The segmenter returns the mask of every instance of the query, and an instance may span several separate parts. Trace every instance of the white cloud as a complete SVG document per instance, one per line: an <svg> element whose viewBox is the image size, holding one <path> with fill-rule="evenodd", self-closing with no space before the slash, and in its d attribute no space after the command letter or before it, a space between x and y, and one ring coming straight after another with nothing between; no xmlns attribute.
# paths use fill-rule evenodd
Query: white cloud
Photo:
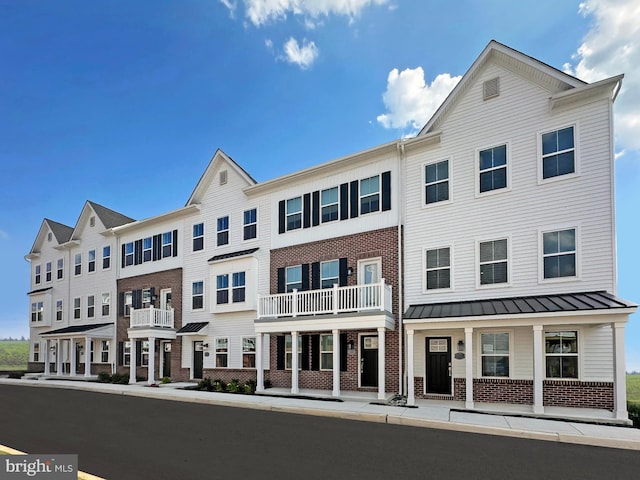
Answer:
<svg viewBox="0 0 640 480"><path fill-rule="evenodd" d="M579 12L593 21L592 26L577 51L572 58L573 62L564 65L565 71L589 83L619 74L624 73L623 87L615 103L616 118L615 123L618 148L630 150L640 150L640 137L637 133L640 129L640 3L636 0L587 0L580 4Z"/></svg>
<svg viewBox="0 0 640 480"><path fill-rule="evenodd" d="M287 18L287 15L299 15L305 17L305 21L323 16L335 15L348 17L352 23L362 10L370 5L383 5L389 0L244 0L246 17L256 26L260 26L270 21L275 21ZM231 11L230 0L221 0ZM310 22L309 25L315 25L317 22Z"/></svg>
<svg viewBox="0 0 640 480"><path fill-rule="evenodd" d="M287 62L298 65L302 69L308 69L318 57L319 51L314 42L304 39L301 47L295 38L291 37L284 45L284 55L282 58Z"/></svg>
<svg viewBox="0 0 640 480"><path fill-rule="evenodd" d="M237 6L237 0L219 0L223 5L229 9L230 15L231 18L235 18L235 13Z"/></svg>
<svg viewBox="0 0 640 480"><path fill-rule="evenodd" d="M378 116L377 121L385 128L392 128L401 129L410 128L414 133L422 127L436 110L459 81L461 76L452 77L449 73L439 74L429 86L425 83L423 67L418 67L414 69L406 69L400 72L396 68L390 71L387 81L387 88L383 95L383 99L387 112Z"/></svg>
<svg viewBox="0 0 640 480"><path fill-rule="evenodd" d="M273 42L271 39L267 38L266 40L265 38L265 44L266 48L270 51L273 51Z"/></svg>

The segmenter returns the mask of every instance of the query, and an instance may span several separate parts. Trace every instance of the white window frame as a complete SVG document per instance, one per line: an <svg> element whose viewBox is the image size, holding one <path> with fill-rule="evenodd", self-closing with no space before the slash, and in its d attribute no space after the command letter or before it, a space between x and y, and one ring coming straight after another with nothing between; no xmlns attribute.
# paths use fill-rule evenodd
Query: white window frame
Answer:
<svg viewBox="0 0 640 480"><path fill-rule="evenodd" d="M514 361L514 333L512 329L483 329L478 331L476 342L477 362L477 378L509 379L514 377L513 373ZM483 353L482 334L508 334L509 350L509 354L497 354ZM508 360L509 376L488 376L483 375L482 359L486 356L498 356L500 357L507 356Z"/></svg>
<svg viewBox="0 0 640 480"><path fill-rule="evenodd" d="M481 197L489 196L511 191L512 186L511 175L511 155L510 142L500 142L476 149L475 154L475 193L476 198ZM503 188L493 189L483 192L480 191L480 177L481 173L485 173L490 171L494 171L502 168L506 168L505 176L506 180L506 186ZM504 166L502 165L481 170L480 167L480 153L484 151L493 149L504 146L506 149L506 162Z"/></svg>
<svg viewBox="0 0 640 480"><path fill-rule="evenodd" d="M134 265L134 242L127 242L129 243L125 243L125 267L132 266Z"/></svg>
<svg viewBox="0 0 640 480"><path fill-rule="evenodd" d="M381 211L382 203L381 180L381 176L378 174L359 180L358 189L358 193L359 197L358 202L358 206L360 215L366 215L366 214L379 212ZM377 209L373 210L373 209L363 213L362 203L366 198L378 196L378 205ZM377 191L364 194L362 194L362 185L364 181L373 180L371 179L377 178Z"/></svg>
<svg viewBox="0 0 640 480"><path fill-rule="evenodd" d="M547 380L575 381L580 381L584 370L583 363L583 357L584 347L582 343L583 333L581 328L574 325L570 325L565 328L556 327L552 328L544 329L543 336L542 354L544 358L543 368L544 370L544 378ZM568 353L546 353L546 333L559 333L561 332L576 332L577 339L576 337L577 351L575 354L567 352ZM547 377L547 357L556 357L573 356L577 357L577 367L578 371L576 377Z"/></svg>
<svg viewBox="0 0 640 480"><path fill-rule="evenodd" d="M58 258L56 264L56 280L63 280L64 278L64 258Z"/></svg>
<svg viewBox="0 0 640 480"><path fill-rule="evenodd" d="M34 267L34 284L39 286L42 282L42 273L41 264L36 264Z"/></svg>
<svg viewBox="0 0 640 480"><path fill-rule="evenodd" d="M31 303L31 323L37 323L42 322L44 317L44 301L35 301Z"/></svg>
<svg viewBox="0 0 640 480"><path fill-rule="evenodd" d="M95 318L95 295L88 295L87 298L87 319L91 319Z"/></svg>
<svg viewBox="0 0 640 480"><path fill-rule="evenodd" d="M110 292L102 292L101 297L101 314L104 318L104 316L109 316L111 312L110 305Z"/></svg>
<svg viewBox="0 0 640 480"><path fill-rule="evenodd" d="M111 245L104 245L102 251L102 270L110 270L111 266Z"/></svg>
<svg viewBox="0 0 640 480"><path fill-rule="evenodd" d="M289 285L299 285L299 287L296 287L296 290L301 290L303 282L302 281L302 264L290 266L285 268L285 293L289 293L293 291L293 288L289 289ZM289 278L288 272L289 274L290 269L300 269L300 281L289 282Z"/></svg>
<svg viewBox="0 0 640 480"><path fill-rule="evenodd" d="M110 344L110 340L101 340L100 364L101 363L109 363Z"/></svg>
<svg viewBox="0 0 640 480"><path fill-rule="evenodd" d="M124 294L124 317L130 317L131 313L132 305L132 291L126 291Z"/></svg>
<svg viewBox="0 0 640 480"><path fill-rule="evenodd" d="M328 223L340 220L340 212L339 205L340 195L339 186L333 187L321 190L320 195L320 219L321 223ZM325 202L324 196L325 192L336 191L336 201L329 201ZM324 220L324 210L331 208L331 214L333 214L333 209L335 207L335 219Z"/></svg>
<svg viewBox="0 0 640 480"><path fill-rule="evenodd" d="M142 239L142 263L153 261L153 237L147 237ZM135 263L135 258L134 261Z"/></svg>
<svg viewBox="0 0 640 480"><path fill-rule="evenodd" d="M285 335L285 370L292 370L292 335L288 334L290 335ZM301 370L302 364L302 335L297 335L298 341L298 370Z"/></svg>
<svg viewBox="0 0 640 480"><path fill-rule="evenodd" d="M245 210L243 213L243 241L247 241L254 240L258 238L258 231L257 227L258 219L258 211L257 207L256 207ZM254 236L247 237L247 227L255 227L255 232ZM250 212L254 212L255 219L252 221L247 221L246 215L252 213ZM253 220L250 217L249 220Z"/></svg>
<svg viewBox="0 0 640 480"><path fill-rule="evenodd" d="M333 334L320 334L319 345L319 356L320 354L319 362L321 371L333 371L333 351L335 347L333 344ZM323 349L323 338L328 338L331 343L331 350ZM330 366L325 366L325 359L329 359Z"/></svg>
<svg viewBox="0 0 640 480"><path fill-rule="evenodd" d="M329 288L333 288L333 284L339 284L340 278L340 268L338 259L333 259L335 260L331 260L320 262L320 288L322 289ZM328 264L333 264L337 265L337 276L330 276L324 277L324 269L323 267ZM325 281L330 281L332 282L325 287Z"/></svg>
<svg viewBox="0 0 640 480"><path fill-rule="evenodd" d="M82 273L82 255L81 253L77 253L75 254L74 255L74 276L80 276Z"/></svg>
<svg viewBox="0 0 640 480"><path fill-rule="evenodd" d="M450 156L439 160L426 162L421 165L422 177L422 208L431 208L449 204L453 202L452 195L452 160ZM448 199L429 203L427 203L427 196L426 191L428 186L444 183L446 181L448 182ZM448 176L446 180L438 180L431 182L427 182L426 171L427 167L439 164L444 162L448 162Z"/></svg>
<svg viewBox="0 0 640 480"><path fill-rule="evenodd" d="M40 354L39 342L34 342L33 345L33 361L35 362L39 362L39 352Z"/></svg>
<svg viewBox="0 0 640 480"><path fill-rule="evenodd" d="M432 294L453 291L454 287L454 249L452 244L444 244L446 245L432 246L423 248L422 256L423 288L423 294ZM449 258L450 284L448 288L443 288L427 289L427 253L428 251L444 249L449 248ZM443 269L446 267L439 267L429 270L438 270Z"/></svg>
<svg viewBox="0 0 640 480"><path fill-rule="evenodd" d="M216 223L216 246L219 247L225 246L230 244L230 216L225 214L224 216L218 217ZM224 224L226 219L226 227Z"/></svg>
<svg viewBox="0 0 640 480"><path fill-rule="evenodd" d="M149 347L150 345L149 340L143 340L141 343L141 366L148 366L149 362Z"/></svg>
<svg viewBox="0 0 640 480"><path fill-rule="evenodd" d="M303 200L302 196L296 196L298 197L293 197L285 201L285 223L286 231L291 231L295 230L302 229L303 223ZM289 208L290 202L294 201L299 201L299 210L290 210ZM290 224L289 222L291 216L296 218L295 222L298 223L299 220L299 225L292 228L290 228Z"/></svg>
<svg viewBox="0 0 640 480"><path fill-rule="evenodd" d="M174 239L173 230L168 232L163 232L161 235L161 258L168 258L173 256L173 246L176 239ZM164 251L167 250L167 252Z"/></svg>
<svg viewBox="0 0 640 480"><path fill-rule="evenodd" d="M581 239L580 232L582 227L578 224L568 225L555 225L553 226L540 228L538 231L539 236L538 240L539 244L538 266L539 270L539 282L540 284L569 282L579 280L581 279ZM545 278L544 273L544 260L545 256L544 252L544 234L568 230L572 230L572 228L575 232L575 276L568 276L552 278ZM555 256L560 254L547 254L546 256Z"/></svg>
<svg viewBox="0 0 640 480"><path fill-rule="evenodd" d="M552 128L541 130L537 132L537 164L538 184L540 185L573 178L580 176L580 151L578 139L580 138L580 126L578 121L571 123L563 124ZM542 135L559 131L573 126L574 144L574 172L547 178L543 178L544 173L543 160ZM562 152L569 151L569 149L561 151ZM560 153L554 151L554 155Z"/></svg>
<svg viewBox="0 0 640 480"><path fill-rule="evenodd" d="M96 269L96 249L92 249L87 252L87 258L88 262L87 271L89 273L95 273Z"/></svg>
<svg viewBox="0 0 640 480"><path fill-rule="evenodd" d="M229 273L223 273L216 275L216 294L215 305L228 305L232 302L230 296L229 288L230 284L229 279ZM219 293L226 292L226 302L219 302ZM226 278L226 286L219 286L219 279L223 279Z"/></svg>
<svg viewBox="0 0 640 480"><path fill-rule="evenodd" d="M64 319L64 303L63 299L57 299L56 302L56 318L55 316L56 321L63 321Z"/></svg>
<svg viewBox="0 0 640 480"><path fill-rule="evenodd" d="M81 297L74 297L73 302L73 319L76 320L80 320L81 318L81 310L82 308Z"/></svg>
<svg viewBox="0 0 640 480"><path fill-rule="evenodd" d="M246 303L246 278L247 276L245 271L241 271L239 272L234 272L231 274L230 297L231 303ZM236 301L235 298L236 291L243 291L242 295L243 299ZM242 278L239 277L242 275ZM242 280L242 283L239 281Z"/></svg>
<svg viewBox="0 0 640 480"><path fill-rule="evenodd" d="M123 342L123 366L130 366L131 364L131 342L132 341L128 340Z"/></svg>
<svg viewBox="0 0 640 480"><path fill-rule="evenodd" d="M52 262L46 262L45 267L45 282L47 283L51 283L52 279Z"/></svg>
<svg viewBox="0 0 640 480"><path fill-rule="evenodd" d="M215 368L229 368L229 337L215 337L214 340L214 356ZM225 366L218 366L218 358L224 358Z"/></svg>
<svg viewBox="0 0 640 480"><path fill-rule="evenodd" d="M192 225L192 252L198 252L204 250L204 222L200 222ZM196 248L196 244L197 240L199 244L201 241L201 245L198 245L199 248ZM201 230L198 232L196 232L196 229Z"/></svg>
<svg viewBox="0 0 640 480"><path fill-rule="evenodd" d="M192 281L191 292L191 311L200 311L204 310L205 306L204 299L205 298L204 293L204 280L201 279ZM202 306L198 308L194 308L194 301L196 298L200 298L201 304ZM201 284L201 291L196 293L195 289L197 284Z"/></svg>
<svg viewBox="0 0 640 480"><path fill-rule="evenodd" d="M511 250L512 246L511 235L507 234L508 235L500 235L489 238L480 238L476 239L476 289L489 289L502 288L511 286L512 278L512 254ZM486 284L482 284L481 266L484 264L497 263L501 263L506 261L507 265L507 282ZM506 260L499 260L495 261L481 262L480 247L481 243L496 242L494 241L506 240L507 244L507 256Z"/></svg>
<svg viewBox="0 0 640 480"><path fill-rule="evenodd" d="M252 336L250 337L242 337L242 364L243 368L254 369L256 368L256 346L257 338ZM247 366L247 363L252 363L254 366ZM250 341L253 341L252 345Z"/></svg>

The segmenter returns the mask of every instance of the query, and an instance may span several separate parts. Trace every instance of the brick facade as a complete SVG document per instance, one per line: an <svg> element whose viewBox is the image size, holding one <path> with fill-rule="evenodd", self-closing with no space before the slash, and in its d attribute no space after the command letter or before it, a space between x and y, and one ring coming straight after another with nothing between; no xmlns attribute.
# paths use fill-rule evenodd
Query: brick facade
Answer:
<svg viewBox="0 0 640 480"><path fill-rule="evenodd" d="M365 259L382 258L381 276L392 289L392 314L398 319L398 232L396 226L372 231L277 249L271 250L270 276L271 294L277 293L277 274L278 268L346 258L348 266L353 269L353 274L347 277L347 285L358 285L358 261ZM348 343L353 342L354 349L347 352L347 371L341 371L340 390L378 391L374 388L358 388L360 367L358 361L359 333L377 334L377 330L372 328L359 331L352 330L340 332L347 334ZM385 388L387 392L399 392L398 324L393 330L387 331L385 337ZM333 376L332 371L299 370L298 383L300 388L331 390L333 386ZM291 370L276 370L277 362L277 353L276 334L271 335L270 352L271 371L265 375L275 387L291 388ZM305 336L330 332L328 331L304 332Z"/></svg>
<svg viewBox="0 0 640 480"><path fill-rule="evenodd" d="M157 298L154 303L154 307L160 307L160 291L164 289L171 289L172 299L172 307L174 311L174 327L177 331L182 325L182 268L177 268L144 275L126 278L118 279L117 284L118 293L117 297L118 305L117 330L117 346L121 343L129 340L127 331L130 325L130 318L121 315L122 309L119 304L121 300L121 293L134 290L154 288ZM182 346L182 339L178 337L170 341L171 345L171 381L183 381L189 379L189 369L181 368ZM161 339L155 339L155 371L154 376L157 380L162 379L160 369ZM147 378L149 369L145 366L137 366L136 371L137 378ZM129 374L129 366L120 365L119 359L116 358L118 374Z"/></svg>

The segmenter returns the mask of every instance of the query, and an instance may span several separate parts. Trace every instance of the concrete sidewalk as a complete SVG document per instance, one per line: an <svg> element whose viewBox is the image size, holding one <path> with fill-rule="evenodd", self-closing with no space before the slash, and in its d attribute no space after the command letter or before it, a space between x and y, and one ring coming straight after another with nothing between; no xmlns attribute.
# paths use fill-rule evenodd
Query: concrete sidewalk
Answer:
<svg viewBox="0 0 640 480"><path fill-rule="evenodd" d="M417 408L377 404L366 398L352 398L342 401L330 401L326 399L295 398L282 395L243 395L187 390L180 388L190 384L167 384L160 387L150 387L142 384L132 385L121 385L63 380L37 380L0 378L0 384L28 386L39 388L61 388L187 402L329 417L417 427L422 427L550 441L635 450L640 450L640 429L583 422L546 419L498 413L482 413L458 410L448 402L418 402ZM275 389L266 393L278 393Z"/></svg>

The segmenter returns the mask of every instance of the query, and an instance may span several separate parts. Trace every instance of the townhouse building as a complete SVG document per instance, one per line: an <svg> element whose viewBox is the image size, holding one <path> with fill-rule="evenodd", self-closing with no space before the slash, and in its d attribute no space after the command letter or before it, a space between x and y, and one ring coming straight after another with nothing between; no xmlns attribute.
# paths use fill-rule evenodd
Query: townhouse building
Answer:
<svg viewBox="0 0 640 480"><path fill-rule="evenodd" d="M595 409L603 417L626 421L624 344L625 324L638 306L616 297L615 197L612 109L623 75L588 84L492 40L417 136L389 143L260 183L220 149L214 155L184 207L139 222L88 201L74 229L45 219L27 258L31 263L31 368L50 372L91 375L103 369L129 374L130 383L169 377L173 380L222 379L255 380L259 394L271 386L298 394L308 390L338 397L355 391L383 400L397 393L406 395L408 404L429 400L450 401L472 410L508 403L530 413L564 415L562 407Z"/></svg>

